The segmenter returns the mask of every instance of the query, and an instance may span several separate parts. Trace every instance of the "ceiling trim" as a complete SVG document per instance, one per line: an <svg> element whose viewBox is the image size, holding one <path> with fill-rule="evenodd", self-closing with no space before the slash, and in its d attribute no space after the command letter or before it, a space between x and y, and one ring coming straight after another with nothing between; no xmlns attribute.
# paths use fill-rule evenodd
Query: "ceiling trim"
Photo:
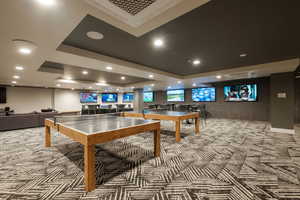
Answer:
<svg viewBox="0 0 300 200"><path fill-rule="evenodd" d="M203 5L209 2L211 0L185 0L173 6L168 9L162 13L156 16L149 19L149 20L137 27L130 26L129 24L124 22L116 17L115 17L100 10L88 3L84 3L89 6L89 14L114 26L133 35L137 37L139 37L161 26L162 25L167 23L174 19L187 13L194 9Z"/></svg>
<svg viewBox="0 0 300 200"><path fill-rule="evenodd" d="M104 64L109 65L109 64L118 65L119 67L123 67L130 68L130 69L142 71L143 75L147 74L147 75L151 73L154 74L154 80L159 80L160 78L164 81L167 77L170 79L182 79L183 77L175 74L162 71L148 67L138 64L126 61L108 56L82 49L67 45L61 44L57 49L57 53L61 52L81 57L81 60L85 58L86 59L91 59L103 62L102 65ZM56 56L52 56L52 60L50 59L49 61L53 61L57 58L59 58L59 55L54 55ZM66 59L65 60L64 58L64 62L59 61L59 63L68 64ZM126 74L126 69L122 70L122 74ZM69 61L68 62L72 62L72 60L68 60ZM97 66L99 67L100 62ZM143 78L148 78L144 76ZM135 75L138 76L138 73Z"/></svg>
<svg viewBox="0 0 300 200"><path fill-rule="evenodd" d="M191 75L183 76L185 80L186 79L190 79L203 77L214 76L218 75L235 74L245 72L256 72L265 70L266 71L270 71L270 69L272 73L291 72L295 71L300 63L300 58L295 58L297 59L293 59L275 62L260 64L256 65L246 66L236 68L232 68L223 70L201 73Z"/></svg>

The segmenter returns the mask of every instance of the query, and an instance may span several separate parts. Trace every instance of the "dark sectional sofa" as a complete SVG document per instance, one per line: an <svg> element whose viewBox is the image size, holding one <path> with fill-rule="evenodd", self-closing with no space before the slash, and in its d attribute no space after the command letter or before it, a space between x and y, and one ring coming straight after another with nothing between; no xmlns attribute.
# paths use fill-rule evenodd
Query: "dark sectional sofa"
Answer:
<svg viewBox="0 0 300 200"><path fill-rule="evenodd" d="M46 118L51 118L59 114L56 112L48 112L44 113L38 113L18 114L12 114L8 116L0 116L0 131L7 131L12 130L29 128L38 127L42 127L44 126L44 122Z"/></svg>

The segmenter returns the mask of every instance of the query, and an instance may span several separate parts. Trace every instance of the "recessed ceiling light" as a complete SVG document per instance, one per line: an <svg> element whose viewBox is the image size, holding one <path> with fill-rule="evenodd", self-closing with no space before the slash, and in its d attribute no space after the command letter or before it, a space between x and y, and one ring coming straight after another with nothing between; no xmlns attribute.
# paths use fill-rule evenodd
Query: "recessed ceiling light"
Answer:
<svg viewBox="0 0 300 200"><path fill-rule="evenodd" d="M66 83L76 83L76 81L69 79L58 79L59 82Z"/></svg>
<svg viewBox="0 0 300 200"><path fill-rule="evenodd" d="M15 69L19 71L25 70L24 69L24 67L22 66L16 66Z"/></svg>
<svg viewBox="0 0 300 200"><path fill-rule="evenodd" d="M20 76L16 75L14 75L13 78L16 79L20 79Z"/></svg>
<svg viewBox="0 0 300 200"><path fill-rule="evenodd" d="M71 90L74 90L74 88L71 88Z"/></svg>
<svg viewBox="0 0 300 200"><path fill-rule="evenodd" d="M61 84L56 84L57 87L61 87Z"/></svg>
<svg viewBox="0 0 300 200"><path fill-rule="evenodd" d="M95 84L98 86L107 86L107 83L105 82L99 82Z"/></svg>
<svg viewBox="0 0 300 200"><path fill-rule="evenodd" d="M96 40L100 40L104 38L104 35L101 33L94 31L90 31L89 33L88 31L86 35L91 39Z"/></svg>
<svg viewBox="0 0 300 200"><path fill-rule="evenodd" d="M88 73L88 71L84 71L86 70L82 71L82 74L87 75Z"/></svg>
<svg viewBox="0 0 300 200"><path fill-rule="evenodd" d="M10 82L13 84L17 84L17 82L15 81Z"/></svg>
<svg viewBox="0 0 300 200"><path fill-rule="evenodd" d="M48 6L51 6L55 4L55 0L37 0L40 4Z"/></svg>
<svg viewBox="0 0 300 200"><path fill-rule="evenodd" d="M155 39L153 43L155 47L162 47L164 45L164 41L161 39L157 39L159 38Z"/></svg>
<svg viewBox="0 0 300 200"><path fill-rule="evenodd" d="M133 86L130 88L134 89L136 87Z"/></svg>
<svg viewBox="0 0 300 200"><path fill-rule="evenodd" d="M111 70L114 69L110 66L107 66L106 68L107 70Z"/></svg>
<svg viewBox="0 0 300 200"><path fill-rule="evenodd" d="M151 74L150 73L149 78L153 78L155 76Z"/></svg>
<svg viewBox="0 0 300 200"><path fill-rule="evenodd" d="M32 53L32 50L30 48L22 47L21 49L20 47L18 51L20 51L18 52L24 55L28 55Z"/></svg>
<svg viewBox="0 0 300 200"><path fill-rule="evenodd" d="M245 53L241 54L240 53L240 57L246 57L248 55Z"/></svg>
<svg viewBox="0 0 300 200"><path fill-rule="evenodd" d="M156 84L151 84L152 87L156 86L154 85Z"/></svg>
<svg viewBox="0 0 300 200"><path fill-rule="evenodd" d="M36 44L32 42L27 40L18 39L14 39L12 40L13 44L13 45L18 52L23 55L28 55L32 53L34 49L35 50L37 48Z"/></svg>
<svg viewBox="0 0 300 200"><path fill-rule="evenodd" d="M123 76L120 78L123 80L127 79Z"/></svg>
<svg viewBox="0 0 300 200"><path fill-rule="evenodd" d="M198 65L202 62L198 59L194 59L196 60L193 60L193 65Z"/></svg>
<svg viewBox="0 0 300 200"><path fill-rule="evenodd" d="M196 83L193 83L193 87L196 87Z"/></svg>
<svg viewBox="0 0 300 200"><path fill-rule="evenodd" d="M223 77L221 75L217 75L216 77L217 79L221 79Z"/></svg>
<svg viewBox="0 0 300 200"><path fill-rule="evenodd" d="M181 84L183 82L181 81L177 81L178 84Z"/></svg>
<svg viewBox="0 0 300 200"><path fill-rule="evenodd" d="M72 80L72 77L68 76L66 76L65 79L68 80Z"/></svg>

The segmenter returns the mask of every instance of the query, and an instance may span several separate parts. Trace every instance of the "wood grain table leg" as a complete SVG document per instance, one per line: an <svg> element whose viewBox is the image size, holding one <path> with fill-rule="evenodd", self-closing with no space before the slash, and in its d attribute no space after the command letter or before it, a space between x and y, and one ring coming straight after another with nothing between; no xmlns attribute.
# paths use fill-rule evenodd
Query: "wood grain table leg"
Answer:
<svg viewBox="0 0 300 200"><path fill-rule="evenodd" d="M154 155L155 157L159 157L160 155L160 130L159 128L155 130L154 133Z"/></svg>
<svg viewBox="0 0 300 200"><path fill-rule="evenodd" d="M45 126L45 145L44 143L45 147L51 147L51 131L50 126Z"/></svg>
<svg viewBox="0 0 300 200"><path fill-rule="evenodd" d="M200 118L198 117L196 118L195 119L195 131L198 136L200 133Z"/></svg>
<svg viewBox="0 0 300 200"><path fill-rule="evenodd" d="M93 145L84 145L84 172L85 188L88 193L96 188L96 184L95 165L95 146Z"/></svg>
<svg viewBox="0 0 300 200"><path fill-rule="evenodd" d="M181 121L179 120L177 121L176 122L176 134L175 132L176 136L176 142L180 142L181 139L180 128Z"/></svg>

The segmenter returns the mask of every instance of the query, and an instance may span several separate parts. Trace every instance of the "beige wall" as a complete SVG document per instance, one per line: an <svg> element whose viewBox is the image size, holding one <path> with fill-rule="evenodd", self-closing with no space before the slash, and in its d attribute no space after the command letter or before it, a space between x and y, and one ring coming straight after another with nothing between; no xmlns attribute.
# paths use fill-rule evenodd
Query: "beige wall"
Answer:
<svg viewBox="0 0 300 200"><path fill-rule="evenodd" d="M19 87L7 87L7 104L0 104L0 107L5 107L7 106L14 110L17 113L26 113L35 111L39 111L43 108L51 108L52 106L52 89L33 88Z"/></svg>
<svg viewBox="0 0 300 200"><path fill-rule="evenodd" d="M81 105L80 100L79 91L55 89L54 94L54 109L57 110L61 112L72 111L77 111L81 110Z"/></svg>

